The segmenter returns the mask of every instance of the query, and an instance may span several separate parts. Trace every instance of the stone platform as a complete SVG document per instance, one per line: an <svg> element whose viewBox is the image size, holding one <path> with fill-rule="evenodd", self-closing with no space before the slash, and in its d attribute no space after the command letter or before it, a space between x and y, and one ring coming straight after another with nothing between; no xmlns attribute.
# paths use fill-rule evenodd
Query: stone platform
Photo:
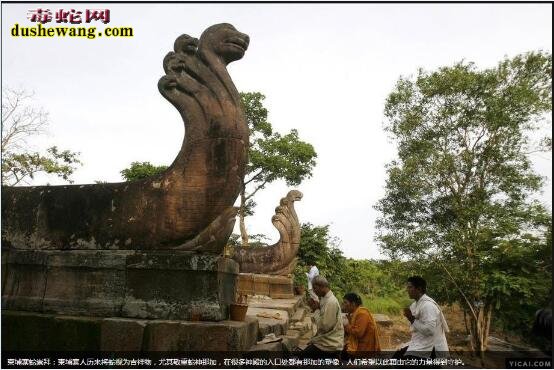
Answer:
<svg viewBox="0 0 554 370"><path fill-rule="evenodd" d="M284 350L282 344L288 351L298 347L300 336L312 328L312 324L311 317L306 316L306 309L303 305L303 296L296 296L286 299L273 299L268 297L258 296L248 298L249 307L247 313L247 318L252 319L257 319L259 323L258 328L258 340L261 341L269 334L273 334L280 339L280 343L269 343L263 344L259 343L250 349L254 351L277 351Z"/></svg>
<svg viewBox="0 0 554 370"><path fill-rule="evenodd" d="M220 321L229 319L229 304L233 303L238 265L235 261L216 255L174 251L88 250L3 250L2 255L2 309L76 316L121 317L140 319L186 320Z"/></svg>
<svg viewBox="0 0 554 370"><path fill-rule="evenodd" d="M238 290L240 294L255 295L261 295L268 296L275 299L288 298L292 298L294 297L292 277L269 275L245 273L240 273L238 277Z"/></svg>
<svg viewBox="0 0 554 370"><path fill-rule="evenodd" d="M169 320L146 320L119 318L106 318L32 313L28 312L2 310L2 351L84 351L89 352L100 351L113 352L196 351L246 351L257 343L258 320L248 318L243 322L234 321L200 322Z"/></svg>

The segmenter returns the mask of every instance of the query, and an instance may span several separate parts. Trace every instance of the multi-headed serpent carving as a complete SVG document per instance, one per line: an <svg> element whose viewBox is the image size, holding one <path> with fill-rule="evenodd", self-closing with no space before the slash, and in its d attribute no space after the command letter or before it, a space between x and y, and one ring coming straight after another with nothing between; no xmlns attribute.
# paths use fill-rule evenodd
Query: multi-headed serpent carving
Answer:
<svg viewBox="0 0 554 370"><path fill-rule="evenodd" d="M14 248L49 249L173 249L221 252L234 226L236 211L233 205L239 193L246 166L249 130L240 103L240 97L226 69L229 63L242 58L249 44L249 36L239 32L231 24L219 24L210 27L203 32L199 40L184 34L175 40L174 51L165 56L163 64L166 74L160 80L158 86L160 93L177 108L185 123L185 137L180 151L171 166L162 174L142 180L126 183L60 186L2 187L2 245Z"/></svg>
<svg viewBox="0 0 554 370"><path fill-rule="evenodd" d="M292 274L295 266L300 240L300 224L294 206L294 202L302 199L302 192L295 190L290 190L286 196L280 200L280 205L276 207L275 214L272 218L272 223L279 232L280 236L280 240L274 245L266 247L243 247L233 248L230 256L240 264L240 273L250 273L280 275L287 275Z"/></svg>

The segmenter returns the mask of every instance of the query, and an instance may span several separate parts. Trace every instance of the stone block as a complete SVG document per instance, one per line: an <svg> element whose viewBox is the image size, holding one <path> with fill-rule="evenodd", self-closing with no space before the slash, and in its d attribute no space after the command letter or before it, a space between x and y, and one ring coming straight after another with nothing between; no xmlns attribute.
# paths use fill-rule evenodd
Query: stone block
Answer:
<svg viewBox="0 0 554 370"><path fill-rule="evenodd" d="M271 325L267 323L259 323L258 328L257 339L258 341L263 339L266 335L273 332L272 329L272 325Z"/></svg>
<svg viewBox="0 0 554 370"><path fill-rule="evenodd" d="M48 261L48 267L43 305L43 311L49 313L57 313L67 315L110 316L119 316L123 303L125 287L125 262L127 257L133 251L119 251L78 250L74 251L57 251L50 254Z"/></svg>
<svg viewBox="0 0 554 370"><path fill-rule="evenodd" d="M263 343L257 344L250 348L249 351L254 352L270 352L283 351L283 344L281 340L277 342Z"/></svg>
<svg viewBox="0 0 554 370"><path fill-rule="evenodd" d="M116 318L105 318L101 323L100 351L118 352L122 352L126 351L131 352L141 352L144 332L147 322L143 320Z"/></svg>
<svg viewBox="0 0 554 370"><path fill-rule="evenodd" d="M9 252L3 253L2 258L6 264L6 271L3 277L2 304L2 309L33 311L41 312L43 305L43 300L46 284L48 253L40 251L20 250L10 250Z"/></svg>
<svg viewBox="0 0 554 370"><path fill-rule="evenodd" d="M303 320L305 316L306 312L306 309L304 308L298 308L291 317L291 322L299 322Z"/></svg>
<svg viewBox="0 0 554 370"><path fill-rule="evenodd" d="M2 310L2 323L1 327L2 345L2 351L29 351L56 350L49 343L49 341L55 333L55 329L54 316L20 311Z"/></svg>
<svg viewBox="0 0 554 370"><path fill-rule="evenodd" d="M249 319L243 322L231 321L209 322L193 322L177 321L155 320L149 321L145 329L144 344L143 350L148 351L229 351L246 350L256 343L257 321Z"/></svg>
<svg viewBox="0 0 554 370"><path fill-rule="evenodd" d="M284 334L288 328L289 320L287 311L271 309L252 307L249 306L247 313L247 318L253 319L257 319L259 323L258 336L257 336L260 340L268 334L273 333L278 336Z"/></svg>
<svg viewBox="0 0 554 370"><path fill-rule="evenodd" d="M6 280L8 268L8 262L7 264L8 254L9 254L8 250L1 250L1 291L3 296L5 287L4 289Z"/></svg>
<svg viewBox="0 0 554 370"><path fill-rule="evenodd" d="M270 290L269 295L272 298L278 299L287 298L294 298L293 283L292 278L287 277L283 276L271 276L268 278L269 290Z"/></svg>
<svg viewBox="0 0 554 370"><path fill-rule="evenodd" d="M287 330L285 335L288 337L299 339L301 335L301 332L297 330L292 329L288 329L290 330Z"/></svg>
<svg viewBox="0 0 554 370"><path fill-rule="evenodd" d="M2 310L2 350L15 351L98 351L100 347L100 328L101 318L87 317L58 316L50 314L41 314L29 312Z"/></svg>
<svg viewBox="0 0 554 370"><path fill-rule="evenodd" d="M254 283L253 274L249 274L239 273L237 281L239 295L240 294L255 295L256 293L254 287Z"/></svg>
<svg viewBox="0 0 554 370"><path fill-rule="evenodd" d="M249 306L252 307L257 308L272 309L283 310L287 312L289 317L293 315L296 310L300 307L301 297L296 297L288 299L277 299L279 300L271 299L261 300L253 299L249 299Z"/></svg>
<svg viewBox="0 0 554 370"><path fill-rule="evenodd" d="M269 296L270 294L269 281L269 277L265 275L252 274L253 278L254 291L256 295L264 295Z"/></svg>
<svg viewBox="0 0 554 370"><path fill-rule="evenodd" d="M285 335L282 342L284 347L286 350L291 351L299 346L300 341L300 337L295 335L289 336L291 335Z"/></svg>
<svg viewBox="0 0 554 370"><path fill-rule="evenodd" d="M130 319L68 316L4 310L2 314L2 351L105 351L109 352L134 351L244 351L257 343L258 320L207 322L197 322L158 320L142 320Z"/></svg>
<svg viewBox="0 0 554 370"><path fill-rule="evenodd" d="M121 316L138 318L180 320L191 320L194 314L200 316L200 320L211 321L227 320L229 313L229 304L233 302L238 264L232 260L214 255L200 254L189 252L170 252L141 252L128 256L127 265L125 300Z"/></svg>
<svg viewBox="0 0 554 370"><path fill-rule="evenodd" d="M68 351L100 351L101 326L102 318L94 317L62 316L54 316L54 328L52 333L48 333L53 337L49 340L53 350Z"/></svg>

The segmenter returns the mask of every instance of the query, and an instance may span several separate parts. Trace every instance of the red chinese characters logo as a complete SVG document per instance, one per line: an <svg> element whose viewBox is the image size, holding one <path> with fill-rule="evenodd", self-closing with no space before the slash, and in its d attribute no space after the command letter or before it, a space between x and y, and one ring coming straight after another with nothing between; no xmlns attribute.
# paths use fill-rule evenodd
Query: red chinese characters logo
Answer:
<svg viewBox="0 0 554 370"><path fill-rule="evenodd" d="M83 23L83 12L75 9L58 9L53 17L52 11L48 9L37 8L39 9L29 10L27 17L31 22L42 23L42 24L50 22L55 18L56 23L65 23L78 24ZM84 13L85 14L84 19L85 23L90 23L93 21L99 21L105 24L110 22L110 9L86 9Z"/></svg>
<svg viewBox="0 0 554 370"><path fill-rule="evenodd" d="M81 19L82 12L80 11L76 11L75 9L71 9L68 11L63 10L65 9L59 9L56 13L56 23L65 23L78 24L82 23L82 17Z"/></svg>
<svg viewBox="0 0 554 370"><path fill-rule="evenodd" d="M42 23L42 24L50 22L52 19L52 13L49 9L45 9L39 8L35 10L29 10L27 16L28 19L32 22Z"/></svg>
<svg viewBox="0 0 554 370"><path fill-rule="evenodd" d="M87 9L86 12L86 23L89 23L94 20L101 21L105 24L109 23L110 21L110 10L108 9L101 10L93 9Z"/></svg>

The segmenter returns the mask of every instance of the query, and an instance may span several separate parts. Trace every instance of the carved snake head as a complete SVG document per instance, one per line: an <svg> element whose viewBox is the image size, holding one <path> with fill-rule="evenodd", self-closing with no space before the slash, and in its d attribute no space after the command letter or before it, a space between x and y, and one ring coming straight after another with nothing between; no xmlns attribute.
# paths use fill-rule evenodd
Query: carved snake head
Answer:
<svg viewBox="0 0 554 370"><path fill-rule="evenodd" d="M301 192L297 190L292 190L290 191L289 191L286 198L287 198L293 201L299 201L301 200L303 196L302 192Z"/></svg>
<svg viewBox="0 0 554 370"><path fill-rule="evenodd" d="M199 40L186 34L183 34L176 39L174 43L174 51L177 53L181 52L187 54L194 55L197 49Z"/></svg>
<svg viewBox="0 0 554 370"><path fill-rule="evenodd" d="M236 30L231 24L223 23L214 25L205 30L200 37L198 49L203 52L211 52L218 56L222 61L226 65L243 57L249 45L249 36Z"/></svg>
<svg viewBox="0 0 554 370"><path fill-rule="evenodd" d="M163 66L165 73L169 75L173 74L177 75L183 72L185 68L185 61L181 53L169 52L165 57L163 61Z"/></svg>

